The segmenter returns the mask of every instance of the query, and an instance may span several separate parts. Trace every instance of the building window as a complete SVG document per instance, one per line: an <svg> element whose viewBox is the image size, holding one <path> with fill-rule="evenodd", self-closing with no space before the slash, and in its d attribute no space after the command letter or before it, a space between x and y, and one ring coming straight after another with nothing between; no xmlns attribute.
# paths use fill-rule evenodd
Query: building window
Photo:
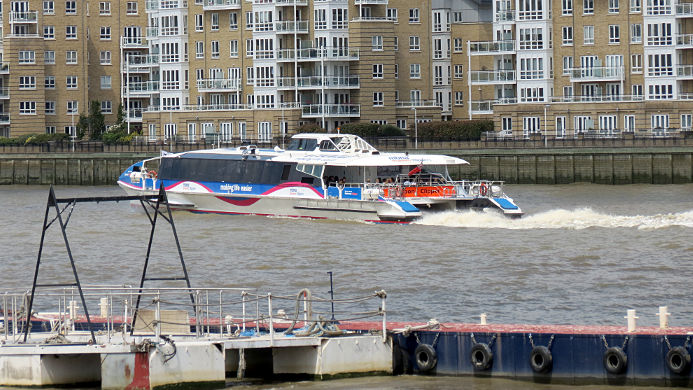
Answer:
<svg viewBox="0 0 693 390"><path fill-rule="evenodd" d="M608 0L608 12L611 13L618 13L619 11L619 0Z"/></svg>
<svg viewBox="0 0 693 390"><path fill-rule="evenodd" d="M648 69L647 76L673 76L673 69L672 54L652 54L647 56L648 64Z"/></svg>
<svg viewBox="0 0 693 390"><path fill-rule="evenodd" d="M660 100L673 99L673 86L670 84L658 84L654 85L648 85L648 99Z"/></svg>
<svg viewBox="0 0 693 390"><path fill-rule="evenodd" d="M630 13L640 13L642 8L642 0L630 0Z"/></svg>
<svg viewBox="0 0 693 390"><path fill-rule="evenodd" d="M101 26L100 29L100 40L110 40L111 38L111 30L110 26Z"/></svg>
<svg viewBox="0 0 693 390"><path fill-rule="evenodd" d="M331 25L332 29L346 29L348 26L348 9L344 8L338 8L332 10L332 23ZM365 7L364 11L369 10L371 8ZM367 15L361 15L362 17Z"/></svg>
<svg viewBox="0 0 693 390"><path fill-rule="evenodd" d="M77 89L78 87L78 77L76 76L66 76L66 88L69 89Z"/></svg>
<svg viewBox="0 0 693 390"><path fill-rule="evenodd" d="M217 13L211 13L211 25L210 27L212 31L218 31L219 29L219 14Z"/></svg>
<svg viewBox="0 0 693 390"><path fill-rule="evenodd" d="M101 101L101 113L104 114L112 114L112 102L107 100L103 101Z"/></svg>
<svg viewBox="0 0 693 390"><path fill-rule="evenodd" d="M643 95L643 86L640 84L635 84L633 85L632 86L632 91L631 91L634 98L641 98Z"/></svg>
<svg viewBox="0 0 693 390"><path fill-rule="evenodd" d="M418 36L410 36L409 39L409 50L412 51L420 51L420 37Z"/></svg>
<svg viewBox="0 0 693 390"><path fill-rule="evenodd" d="M56 85L55 78L55 76L45 76L44 81L44 88L47 89L55 89Z"/></svg>
<svg viewBox="0 0 693 390"><path fill-rule="evenodd" d="M563 59L563 75L570 75L571 69L573 69L574 65L572 56L564 56Z"/></svg>
<svg viewBox="0 0 693 390"><path fill-rule="evenodd" d="M34 51L26 50L21 50L19 51L18 62L20 64L35 64L35 53Z"/></svg>
<svg viewBox="0 0 693 390"><path fill-rule="evenodd" d="M571 26L563 26L562 29L562 45L571 46L573 45L573 27Z"/></svg>
<svg viewBox="0 0 693 390"><path fill-rule="evenodd" d="M631 37L630 42L635 44L642 43L642 25L640 24L632 24L631 27Z"/></svg>
<svg viewBox="0 0 693 390"><path fill-rule="evenodd" d="M463 97L463 92L461 91L456 91L455 93L455 97L454 104L457 106L463 106L464 102Z"/></svg>
<svg viewBox="0 0 693 390"><path fill-rule="evenodd" d="M538 133L541 131L540 122L540 117L523 117L523 136L528 138L529 134Z"/></svg>
<svg viewBox="0 0 693 390"><path fill-rule="evenodd" d="M246 70L246 84L249 85L254 85L254 67L247 67Z"/></svg>
<svg viewBox="0 0 693 390"><path fill-rule="evenodd" d="M634 132L635 130L635 115L624 115L624 123L623 121L624 128L624 132Z"/></svg>
<svg viewBox="0 0 693 390"><path fill-rule="evenodd" d="M111 13L111 3L109 2L99 2L99 14L102 15L110 15Z"/></svg>
<svg viewBox="0 0 693 390"><path fill-rule="evenodd" d="M66 26L66 39L77 39L77 26L73 25L68 25L70 26Z"/></svg>
<svg viewBox="0 0 693 390"><path fill-rule="evenodd" d="M271 142L272 138L272 123L270 122L258 122L258 141L261 142Z"/></svg>
<svg viewBox="0 0 693 390"><path fill-rule="evenodd" d="M254 25L253 18L253 13L252 11L248 11L245 15L246 15L246 22L245 26L246 30L252 30Z"/></svg>
<svg viewBox="0 0 693 390"><path fill-rule="evenodd" d="M56 126L45 126L46 134L55 134L56 132Z"/></svg>
<svg viewBox="0 0 693 390"><path fill-rule="evenodd" d="M420 13L418 8L411 8L413 9L409 9L409 23L420 23Z"/></svg>
<svg viewBox="0 0 693 390"><path fill-rule="evenodd" d="M529 88L520 88L520 102L540 102L544 101L544 88L540 87L533 87Z"/></svg>
<svg viewBox="0 0 693 390"><path fill-rule="evenodd" d="M594 0L583 0L583 14L587 15L590 14L594 14Z"/></svg>
<svg viewBox="0 0 693 390"><path fill-rule="evenodd" d="M55 14L55 8L54 1L52 0L44 0L43 3L43 14L46 15L51 15Z"/></svg>
<svg viewBox="0 0 693 390"><path fill-rule="evenodd" d="M573 14L573 0L562 0L562 15L568 16Z"/></svg>
<svg viewBox="0 0 693 390"><path fill-rule="evenodd" d="M239 56L238 45L238 40L230 40L229 43L229 56L232 57L237 57Z"/></svg>
<svg viewBox="0 0 693 390"><path fill-rule="evenodd" d="M396 126L401 129L407 129L407 120L405 119L397 119L396 122Z"/></svg>
<svg viewBox="0 0 693 390"><path fill-rule="evenodd" d="M77 51L67 51L66 54L66 64L77 64Z"/></svg>
<svg viewBox="0 0 693 390"><path fill-rule="evenodd" d="M20 76L19 79L19 89L36 89L36 81L35 76Z"/></svg>
<svg viewBox="0 0 693 390"><path fill-rule="evenodd" d="M126 7L126 14L129 15L137 15L138 13L138 3L135 1L128 1Z"/></svg>
<svg viewBox="0 0 693 390"><path fill-rule="evenodd" d="M55 39L55 30L54 26L43 25L43 35L44 39Z"/></svg>
<svg viewBox="0 0 693 390"><path fill-rule="evenodd" d="M252 57L254 53L254 40L252 39L246 39L246 57Z"/></svg>
<svg viewBox="0 0 693 390"><path fill-rule="evenodd" d="M631 73L642 73L643 71L642 59L642 55L640 54L635 54L631 55Z"/></svg>
<svg viewBox="0 0 693 390"><path fill-rule="evenodd" d="M572 99L573 95L573 87L571 86L564 86L563 89L563 97L567 99Z"/></svg>
<svg viewBox="0 0 693 390"><path fill-rule="evenodd" d="M372 36L372 50L375 51L382 51L383 49L383 37L379 35L376 35Z"/></svg>
<svg viewBox="0 0 693 390"><path fill-rule="evenodd" d="M204 23L203 14L195 14L195 31L198 32L203 32L204 30Z"/></svg>
<svg viewBox="0 0 693 390"><path fill-rule="evenodd" d="M594 26L583 26L583 41L584 45L593 45L594 43Z"/></svg>
<svg viewBox="0 0 693 390"><path fill-rule="evenodd" d="M111 65L111 52L109 51L101 51L100 54L100 64L103 65Z"/></svg>
<svg viewBox="0 0 693 390"><path fill-rule="evenodd" d="M620 26L618 25L609 25L609 44L616 44L620 43Z"/></svg>
<svg viewBox="0 0 693 390"><path fill-rule="evenodd" d="M204 58L204 42L202 41L197 41L196 44L196 58Z"/></svg>
<svg viewBox="0 0 693 390"><path fill-rule="evenodd" d="M36 113L36 102L34 101L23 101L19 102L19 114L22 115L35 115Z"/></svg>
<svg viewBox="0 0 693 390"><path fill-rule="evenodd" d="M399 37L395 36L394 39L393 49L394 51L398 51L399 49Z"/></svg>
<svg viewBox="0 0 693 390"><path fill-rule="evenodd" d="M454 38L453 44L454 44L453 48L454 52L458 53L463 51L463 39L461 38Z"/></svg>
<svg viewBox="0 0 693 390"><path fill-rule="evenodd" d="M690 131L693 126L693 114L681 114L681 116L680 120L681 124L680 126L682 130L685 130Z"/></svg>
<svg viewBox="0 0 693 390"><path fill-rule="evenodd" d="M413 79L420 79L421 77L421 69L420 64L410 64L410 78Z"/></svg>
<svg viewBox="0 0 693 390"><path fill-rule="evenodd" d="M384 104L384 97L383 92L374 92L373 95L373 106L383 106Z"/></svg>
<svg viewBox="0 0 693 390"><path fill-rule="evenodd" d="M672 23L648 23L647 26L648 33L648 37L647 44L657 46L668 45L672 44Z"/></svg>
<svg viewBox="0 0 693 390"><path fill-rule="evenodd" d="M654 130L659 130L668 129L669 127L669 115L667 114L652 114L651 117L651 129Z"/></svg>
<svg viewBox="0 0 693 390"><path fill-rule="evenodd" d="M398 79L399 75L399 66L398 64L394 64L395 69L394 72L394 78L397 79Z"/></svg>
<svg viewBox="0 0 693 390"><path fill-rule="evenodd" d="M48 115L55 115L56 113L56 102L54 101L46 101L45 104L45 114Z"/></svg>
<svg viewBox="0 0 693 390"><path fill-rule="evenodd" d="M421 102L421 90L410 90L410 102L415 105L419 105Z"/></svg>
<svg viewBox="0 0 693 390"><path fill-rule="evenodd" d="M463 65L457 64L455 65L454 66L454 78L457 79L462 79L464 71L463 70Z"/></svg>
<svg viewBox="0 0 693 390"><path fill-rule="evenodd" d="M219 41L212 41L210 42L211 48L211 57L214 58L219 58L220 56L220 54Z"/></svg>
<svg viewBox="0 0 693 390"><path fill-rule="evenodd" d="M395 21L393 22L398 23L398 9L396 8L387 8L386 11L386 15L388 20Z"/></svg>
<svg viewBox="0 0 693 390"><path fill-rule="evenodd" d="M75 0L65 1L66 14L69 15L76 15L77 13L76 2Z"/></svg>
<svg viewBox="0 0 693 390"><path fill-rule="evenodd" d="M372 67L372 75L373 79L382 79L383 77L383 64L373 64Z"/></svg>
<svg viewBox="0 0 693 390"><path fill-rule="evenodd" d="M44 51L44 64L55 64L55 51Z"/></svg>
<svg viewBox="0 0 693 390"><path fill-rule="evenodd" d="M234 30L238 29L238 14L235 12L233 12L229 14L229 26L230 30Z"/></svg>
<svg viewBox="0 0 693 390"><path fill-rule="evenodd" d="M525 50L540 50L544 48L543 43L543 28L525 28L519 30L519 48Z"/></svg>
<svg viewBox="0 0 693 390"><path fill-rule="evenodd" d="M112 88L112 80L111 76L101 76L100 79L100 87L103 91L105 89L107 90Z"/></svg>

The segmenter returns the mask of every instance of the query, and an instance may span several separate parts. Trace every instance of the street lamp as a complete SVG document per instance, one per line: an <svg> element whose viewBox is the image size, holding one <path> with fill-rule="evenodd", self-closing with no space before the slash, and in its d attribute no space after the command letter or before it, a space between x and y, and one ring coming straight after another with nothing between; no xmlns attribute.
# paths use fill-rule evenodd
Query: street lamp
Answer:
<svg viewBox="0 0 693 390"><path fill-rule="evenodd" d="M411 108L414 112L415 138L415 149L418 149L418 128L417 113L417 108L412 106Z"/></svg>

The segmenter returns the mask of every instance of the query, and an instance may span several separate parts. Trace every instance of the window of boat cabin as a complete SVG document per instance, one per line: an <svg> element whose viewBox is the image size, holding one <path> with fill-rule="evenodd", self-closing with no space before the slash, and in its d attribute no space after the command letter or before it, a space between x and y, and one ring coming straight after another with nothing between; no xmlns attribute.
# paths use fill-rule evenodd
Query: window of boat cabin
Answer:
<svg viewBox="0 0 693 390"><path fill-rule="evenodd" d="M317 145L317 140L313 139L293 138L287 149L290 150L308 151L312 151L316 149Z"/></svg>
<svg viewBox="0 0 693 390"><path fill-rule="evenodd" d="M329 140L324 140L320 142L319 147L321 151L332 151L337 150L336 146L332 141L328 139Z"/></svg>
<svg viewBox="0 0 693 390"><path fill-rule="evenodd" d="M289 164L285 164L283 167L282 175L281 177L281 181L285 181L289 179L289 177L291 170L291 165Z"/></svg>

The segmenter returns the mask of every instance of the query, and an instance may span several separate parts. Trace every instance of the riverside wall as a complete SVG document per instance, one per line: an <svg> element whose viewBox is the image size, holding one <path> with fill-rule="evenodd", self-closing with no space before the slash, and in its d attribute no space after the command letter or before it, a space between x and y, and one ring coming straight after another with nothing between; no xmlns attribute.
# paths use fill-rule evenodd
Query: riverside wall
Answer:
<svg viewBox="0 0 693 390"><path fill-rule="evenodd" d="M512 184L565 184L577 182L604 184L676 184L693 182L693 147L672 147L668 148L624 148L524 149L447 149L409 150L411 155L419 152L432 154L441 153L459 157L468 161L470 165L452 168L450 172L453 177L464 179L502 180ZM134 162L157 155L150 152L140 153L54 153L0 154L0 185L18 184L23 185L113 185L121 172Z"/></svg>

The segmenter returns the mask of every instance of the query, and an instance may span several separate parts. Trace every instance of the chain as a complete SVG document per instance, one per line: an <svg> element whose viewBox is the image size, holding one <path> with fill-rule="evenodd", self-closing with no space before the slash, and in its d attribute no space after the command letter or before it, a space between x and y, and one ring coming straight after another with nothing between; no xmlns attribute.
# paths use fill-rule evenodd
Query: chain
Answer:
<svg viewBox="0 0 693 390"><path fill-rule="evenodd" d="M533 350L535 347L533 339L531 332L528 337L529 339L530 344Z"/></svg>
<svg viewBox="0 0 693 390"><path fill-rule="evenodd" d="M473 344L477 344L477 342L475 338L474 333L471 333L470 336L471 336L471 340Z"/></svg>
<svg viewBox="0 0 693 390"><path fill-rule="evenodd" d="M414 337L415 336L417 342L417 346L419 344L421 344L419 337L417 333L413 333Z"/></svg>
<svg viewBox="0 0 693 390"><path fill-rule="evenodd" d="M432 347L435 348L437 344L440 334L440 333L439 331L436 335L432 344Z"/></svg>
<svg viewBox="0 0 693 390"><path fill-rule="evenodd" d="M602 335L601 338L605 347L605 349L608 349L609 348L608 344L604 335Z"/></svg>
<svg viewBox="0 0 693 390"><path fill-rule="evenodd" d="M664 339L664 340L668 348L668 350L672 350L670 349L672 348L669 340L667 336L665 334Z"/></svg>
<svg viewBox="0 0 693 390"><path fill-rule="evenodd" d="M495 334L494 334L491 340L488 345L490 349L491 348L492 348L495 341L497 337Z"/></svg>
<svg viewBox="0 0 693 390"><path fill-rule="evenodd" d="M547 346L547 349L550 351L552 347L552 344L555 338L555 335L551 335L549 342Z"/></svg>
<svg viewBox="0 0 693 390"><path fill-rule="evenodd" d="M690 336L687 336L687 337L684 344L684 348L687 349L688 349L690 342Z"/></svg>
<svg viewBox="0 0 693 390"><path fill-rule="evenodd" d="M547 345L547 349L551 350L552 344L554 340L555 336L556 335L551 335L551 336ZM530 344L532 348L535 348L535 346L532 334L528 334L530 335L528 336ZM606 343L605 340L604 342ZM608 346L607 347L608 349Z"/></svg>
<svg viewBox="0 0 693 390"><path fill-rule="evenodd" d="M629 336L626 336L623 342L621 349L625 352L629 338Z"/></svg>

